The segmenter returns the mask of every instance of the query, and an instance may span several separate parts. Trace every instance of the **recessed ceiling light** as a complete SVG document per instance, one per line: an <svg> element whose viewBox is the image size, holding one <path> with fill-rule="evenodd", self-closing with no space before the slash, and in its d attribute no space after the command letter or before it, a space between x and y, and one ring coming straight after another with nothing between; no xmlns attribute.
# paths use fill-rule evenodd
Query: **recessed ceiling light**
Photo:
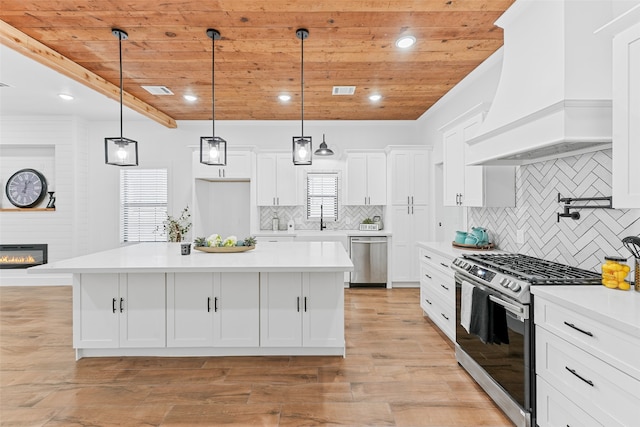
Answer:
<svg viewBox="0 0 640 427"><path fill-rule="evenodd" d="M278 96L278 97L280 101L285 102L289 101L291 98L291 96L287 94L282 94Z"/></svg>
<svg viewBox="0 0 640 427"><path fill-rule="evenodd" d="M396 46L403 49L408 48L412 46L416 43L416 38L412 36L403 36L396 40Z"/></svg>
<svg viewBox="0 0 640 427"><path fill-rule="evenodd" d="M369 98L372 101L379 101L382 97L381 95L377 94L372 94L374 95L370 95Z"/></svg>
<svg viewBox="0 0 640 427"><path fill-rule="evenodd" d="M74 99L75 98L71 95L65 93L61 93L57 95L62 99L66 101L70 101Z"/></svg>
<svg viewBox="0 0 640 427"><path fill-rule="evenodd" d="M188 95L183 95L183 97L186 101L193 102L197 100L198 99L197 96L186 94Z"/></svg>

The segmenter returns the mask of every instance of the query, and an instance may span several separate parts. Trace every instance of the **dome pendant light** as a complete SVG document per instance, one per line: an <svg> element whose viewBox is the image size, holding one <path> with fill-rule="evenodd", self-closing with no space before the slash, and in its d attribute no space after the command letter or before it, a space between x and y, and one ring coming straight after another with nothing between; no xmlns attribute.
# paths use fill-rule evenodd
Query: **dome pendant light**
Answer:
<svg viewBox="0 0 640 427"><path fill-rule="evenodd" d="M325 136L323 133L323 140L319 147L314 153L315 155L320 156L330 156L334 155L334 152L330 149L328 147L325 141Z"/></svg>
<svg viewBox="0 0 640 427"><path fill-rule="evenodd" d="M123 87L122 64L122 40L128 39L128 34L122 30L113 28L111 33L118 38L119 42L120 92L120 137L111 137L105 138L105 163L118 166L138 166L138 145L137 141L123 137Z"/></svg>
<svg viewBox="0 0 640 427"><path fill-rule="evenodd" d="M308 38L309 34L309 30L301 28L296 31L296 37L300 39L302 43L301 44L301 136L297 137L293 136L293 161L294 165L312 165L312 138L309 136L304 136L304 40Z"/></svg>
<svg viewBox="0 0 640 427"><path fill-rule="evenodd" d="M212 94L212 137L200 137L200 162L207 165L225 166L227 159L227 141L221 138L222 137L215 136L215 76L214 72L215 56L215 40L220 40L221 36L217 30L213 29L207 29L206 34L212 41L212 82L211 86Z"/></svg>

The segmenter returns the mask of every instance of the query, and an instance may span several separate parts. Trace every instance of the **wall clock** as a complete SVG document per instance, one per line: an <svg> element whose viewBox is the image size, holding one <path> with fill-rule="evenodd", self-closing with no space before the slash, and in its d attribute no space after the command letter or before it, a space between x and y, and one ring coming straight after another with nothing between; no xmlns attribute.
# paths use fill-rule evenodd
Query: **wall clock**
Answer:
<svg viewBox="0 0 640 427"><path fill-rule="evenodd" d="M39 172L33 169L21 169L12 175L8 180L6 186L6 194L10 202L15 206L19 208L30 208L39 204L44 198L47 192L47 185L45 177Z"/></svg>

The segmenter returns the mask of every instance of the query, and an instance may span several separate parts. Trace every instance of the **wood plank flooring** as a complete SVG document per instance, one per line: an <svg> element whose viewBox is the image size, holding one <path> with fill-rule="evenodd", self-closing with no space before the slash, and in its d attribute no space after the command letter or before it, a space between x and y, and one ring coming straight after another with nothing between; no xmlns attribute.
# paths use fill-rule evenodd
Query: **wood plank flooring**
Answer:
<svg viewBox="0 0 640 427"><path fill-rule="evenodd" d="M206 426L225 425L306 426L327 425L360 426L510 426L513 425L455 361L452 345L423 314L418 305L419 289L349 289L345 290L347 357L298 357L92 358L75 361L72 345L71 287L0 287L0 426Z"/></svg>

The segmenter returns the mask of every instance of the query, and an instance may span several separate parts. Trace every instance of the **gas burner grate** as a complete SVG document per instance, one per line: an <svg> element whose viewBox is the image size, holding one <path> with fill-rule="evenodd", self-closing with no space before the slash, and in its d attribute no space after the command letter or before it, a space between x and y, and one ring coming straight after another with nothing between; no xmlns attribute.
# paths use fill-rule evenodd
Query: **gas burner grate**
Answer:
<svg viewBox="0 0 640 427"><path fill-rule="evenodd" d="M590 271L542 259L520 254L477 254L473 255L464 255L464 258L485 266L493 268L504 274L514 276L521 280L526 281L533 285L570 285L599 284L601 281L601 275L595 272Z"/></svg>

